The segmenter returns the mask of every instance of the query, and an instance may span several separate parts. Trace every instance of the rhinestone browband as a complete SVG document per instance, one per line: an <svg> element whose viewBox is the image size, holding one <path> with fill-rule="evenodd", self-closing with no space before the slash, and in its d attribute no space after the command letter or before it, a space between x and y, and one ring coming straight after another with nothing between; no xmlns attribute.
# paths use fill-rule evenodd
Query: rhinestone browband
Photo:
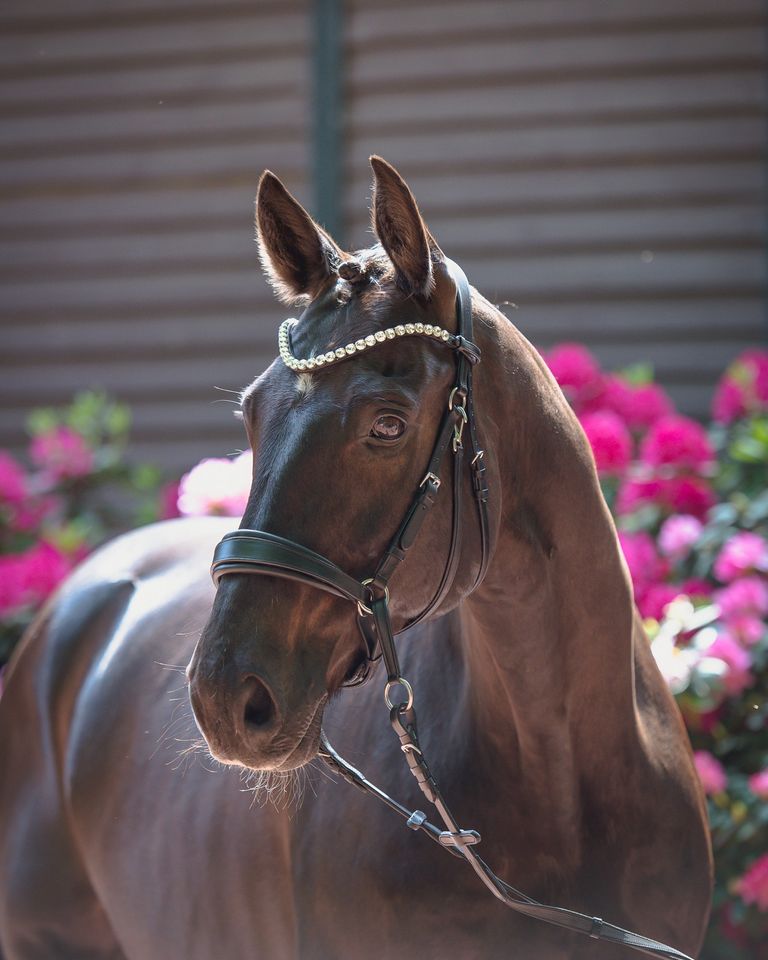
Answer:
<svg viewBox="0 0 768 960"><path fill-rule="evenodd" d="M278 339L280 356L286 366L295 371L308 371L332 364L382 343L400 337L417 335L426 336L451 344L456 338L446 330L436 325L419 323L409 323L381 330L356 341L306 360L295 358L290 349L290 330L298 321L294 318L288 318L280 325Z"/></svg>

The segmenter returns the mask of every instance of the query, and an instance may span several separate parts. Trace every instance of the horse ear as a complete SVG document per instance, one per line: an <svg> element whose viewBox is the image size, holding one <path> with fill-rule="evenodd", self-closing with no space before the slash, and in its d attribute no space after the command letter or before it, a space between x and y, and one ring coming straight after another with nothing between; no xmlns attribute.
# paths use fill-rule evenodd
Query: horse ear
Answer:
<svg viewBox="0 0 768 960"><path fill-rule="evenodd" d="M439 257L440 251L422 218L410 189L395 168L378 156L371 156L370 161L374 174L372 215L373 229L395 268L399 285L410 294L429 296L434 286L433 259Z"/></svg>
<svg viewBox="0 0 768 960"><path fill-rule="evenodd" d="M260 179L256 202L257 239L262 266L278 298L290 304L304 298L312 299L334 273L344 255L332 239L310 216L273 173L267 170Z"/></svg>

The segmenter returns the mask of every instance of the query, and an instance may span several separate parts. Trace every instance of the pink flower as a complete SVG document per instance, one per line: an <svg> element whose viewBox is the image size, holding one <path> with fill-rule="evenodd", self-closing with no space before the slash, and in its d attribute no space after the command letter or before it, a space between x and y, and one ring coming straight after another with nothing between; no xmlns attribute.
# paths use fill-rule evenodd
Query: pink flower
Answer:
<svg viewBox="0 0 768 960"><path fill-rule="evenodd" d="M706 650L706 656L721 660L726 664L727 670L723 681L725 689L731 696L735 696L751 686L754 682L754 678L750 671L751 661L749 654L734 638L729 632L722 631Z"/></svg>
<svg viewBox="0 0 768 960"><path fill-rule="evenodd" d="M604 379L602 400L602 406L614 412L621 417L631 429L645 429L661 418L672 413L673 407L669 397L658 385L651 383L635 386L617 376L609 376Z"/></svg>
<svg viewBox="0 0 768 960"><path fill-rule="evenodd" d="M617 513L621 516L629 514L643 506L655 503L662 504L665 492L665 485L663 481L657 478L636 479L628 478L623 481L618 490L616 506Z"/></svg>
<svg viewBox="0 0 768 960"><path fill-rule="evenodd" d="M94 464L93 452L88 446L81 434L65 426L59 426L35 437L30 446L30 458L39 467L55 482L84 476L92 471Z"/></svg>
<svg viewBox="0 0 768 960"><path fill-rule="evenodd" d="M743 901L748 904L754 904L761 912L768 912L768 852L754 861L737 883L737 889Z"/></svg>
<svg viewBox="0 0 768 960"><path fill-rule="evenodd" d="M646 505L655 505L665 510L691 515L695 518L703 519L709 509L716 501L715 495L707 482L700 477L684 476L666 478L653 477L640 479L630 478L624 480L618 490L616 506L618 516L625 516Z"/></svg>
<svg viewBox="0 0 768 960"><path fill-rule="evenodd" d="M637 601L638 608L643 618L651 618L661 622L666 607L676 599L682 591L680 587L664 583L658 583L650 586L641 593Z"/></svg>
<svg viewBox="0 0 768 960"><path fill-rule="evenodd" d="M680 592L692 598L710 598L712 592L712 588L708 581L700 578L691 578L680 584Z"/></svg>
<svg viewBox="0 0 768 960"><path fill-rule="evenodd" d="M754 616L746 615L739 615L728 620L728 628L744 647L753 647L762 640L767 628L763 621Z"/></svg>
<svg viewBox="0 0 768 960"><path fill-rule="evenodd" d="M727 583L746 573L753 571L768 572L768 543L759 534L743 531L733 535L723 546L714 564L714 574L722 582Z"/></svg>
<svg viewBox="0 0 768 960"><path fill-rule="evenodd" d="M768 351L751 350L745 352L730 364L717 387L713 402L713 417L716 421L727 424L747 414L758 412L768 407Z"/></svg>
<svg viewBox="0 0 768 960"><path fill-rule="evenodd" d="M557 346L544 358L552 373L569 401L576 410L580 411L602 393L602 376L598 365L591 353L580 344L564 343Z"/></svg>
<svg viewBox="0 0 768 960"><path fill-rule="evenodd" d="M562 343L549 352L545 359L551 371L561 388L572 388L578 391L597 382L600 377L600 369L592 354L584 347L576 343Z"/></svg>
<svg viewBox="0 0 768 960"><path fill-rule="evenodd" d="M619 531L618 535L620 544L623 552L635 587L647 587L663 577L666 571L665 566L657 554L653 540L649 534L644 532L635 532Z"/></svg>
<svg viewBox="0 0 768 960"><path fill-rule="evenodd" d="M25 585L28 597L34 602L38 603L46 599L71 570L71 562L64 553L51 544L45 541L41 541L24 555L25 561Z"/></svg>
<svg viewBox="0 0 768 960"><path fill-rule="evenodd" d="M662 418L652 425L642 442L640 453L643 461L653 466L670 465L695 469L700 469L714 460L714 452L703 427L691 419L678 415L670 415Z"/></svg>
<svg viewBox="0 0 768 960"><path fill-rule="evenodd" d="M598 471L605 474L614 474L622 472L628 464L632 454L632 442L629 432L621 419L612 411L600 411L592 413L584 414L581 419L581 424L586 434L593 452Z"/></svg>
<svg viewBox="0 0 768 960"><path fill-rule="evenodd" d="M11 455L4 451L0 450L0 501L12 505L20 505L24 500L26 493L26 479L23 469Z"/></svg>
<svg viewBox="0 0 768 960"><path fill-rule="evenodd" d="M698 540L703 528L702 524L696 517L684 514L670 516L663 524L659 533L658 542L661 552L672 560L683 560L688 556L694 543Z"/></svg>
<svg viewBox="0 0 768 960"><path fill-rule="evenodd" d="M25 573L25 563L23 555L0 555L0 615L23 605L26 596Z"/></svg>
<svg viewBox="0 0 768 960"><path fill-rule="evenodd" d="M189 472L182 477L179 488L178 509L183 516L221 515L238 517L242 516L249 496L251 481L251 453L248 451L235 459L204 459Z"/></svg>
<svg viewBox="0 0 768 960"><path fill-rule="evenodd" d="M70 571L72 565L70 560L52 544L42 541L23 554L0 556L0 612L11 610L27 604L37 605L46 599Z"/></svg>
<svg viewBox="0 0 768 960"><path fill-rule="evenodd" d="M700 750L694 752L694 761L702 786L707 794L715 794L723 792L727 786L727 776L721 763L708 751Z"/></svg>
<svg viewBox="0 0 768 960"><path fill-rule="evenodd" d="M766 768L750 777L748 782L751 790L759 797L768 800L768 766Z"/></svg>
<svg viewBox="0 0 768 960"><path fill-rule="evenodd" d="M159 492L159 518L162 520L173 519L181 516L178 506L179 494L181 485L179 480L165 484Z"/></svg>
<svg viewBox="0 0 768 960"><path fill-rule="evenodd" d="M704 519L708 511L716 503L716 497L708 482L700 477L688 476L679 476L668 479L664 486L664 496L667 506L674 511L689 514L700 519Z"/></svg>
<svg viewBox="0 0 768 960"><path fill-rule="evenodd" d="M755 614L759 616L768 614L768 584L761 578L753 575L741 578L714 592L714 600L719 606L723 617L728 619L741 614Z"/></svg>

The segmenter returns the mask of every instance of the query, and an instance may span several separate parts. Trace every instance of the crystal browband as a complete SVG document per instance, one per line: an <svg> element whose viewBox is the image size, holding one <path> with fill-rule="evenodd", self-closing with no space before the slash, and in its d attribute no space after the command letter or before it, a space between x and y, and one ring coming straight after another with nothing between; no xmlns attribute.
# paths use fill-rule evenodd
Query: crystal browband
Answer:
<svg viewBox="0 0 768 960"><path fill-rule="evenodd" d="M280 325L278 338L280 357L288 368L295 371L310 371L339 361L387 341L401 337L418 335L425 336L447 343L451 346L458 346L462 339L437 325L418 323L409 323L385 329L352 342L309 359L298 359L292 354L290 344L290 330L298 321L294 318L288 318Z"/></svg>

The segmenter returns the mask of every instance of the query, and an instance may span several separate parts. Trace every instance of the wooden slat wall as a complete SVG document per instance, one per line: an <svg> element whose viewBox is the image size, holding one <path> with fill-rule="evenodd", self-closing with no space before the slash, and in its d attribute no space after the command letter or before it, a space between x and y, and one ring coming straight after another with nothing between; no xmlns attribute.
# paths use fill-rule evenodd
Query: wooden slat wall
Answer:
<svg viewBox="0 0 768 960"><path fill-rule="evenodd" d="M562 339L584 340L609 367L648 359L683 410L704 416L714 380L730 358L747 346L766 341L765 183L766 115L765 4L760 0L476 0L353 0L349 17L346 223L350 239L361 246L370 242L365 204L370 191L366 157L375 151L396 164L407 178L439 243L464 265L472 281L494 302L511 301L519 307L509 315L530 339L544 348Z"/></svg>
<svg viewBox="0 0 768 960"><path fill-rule="evenodd" d="M261 278L253 242L253 199L260 170L272 166L302 201L309 203L309 1L247 2L176 0L36 0L3 7L0 23L0 446L22 445L24 415L38 403L66 403L77 389L100 386L130 403L134 413L133 454L178 472L203 456L228 453L243 445L243 434L216 387L239 390L274 356L276 330L283 313Z"/></svg>

